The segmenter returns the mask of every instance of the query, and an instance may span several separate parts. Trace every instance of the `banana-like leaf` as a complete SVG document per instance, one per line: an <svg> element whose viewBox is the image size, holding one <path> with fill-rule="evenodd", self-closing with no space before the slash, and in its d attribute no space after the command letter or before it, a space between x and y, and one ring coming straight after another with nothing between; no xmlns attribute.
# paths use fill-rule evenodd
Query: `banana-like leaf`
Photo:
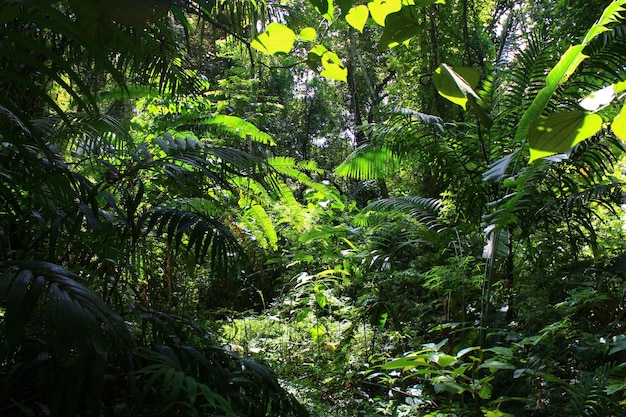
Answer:
<svg viewBox="0 0 626 417"><path fill-rule="evenodd" d="M602 127L602 118L596 114L589 114L578 111L556 113L547 117L542 117L537 119L530 128L528 133L531 156L530 157L530 163L534 160L566 151L582 141L596 134Z"/></svg>
<svg viewBox="0 0 626 417"><path fill-rule="evenodd" d="M557 64L551 69L546 78L546 85L537 95L520 120L514 137L515 143L523 143L527 138L536 121L541 116L549 101L558 87L564 84L572 75L583 61L589 57L583 53L584 48L595 38L600 34L609 30L609 25L618 21L626 3L626 0L614 0L605 8L601 17L589 30L580 44L571 46L562 56Z"/></svg>
<svg viewBox="0 0 626 417"><path fill-rule="evenodd" d="M457 67L453 68L445 64L441 64L435 71L433 75L433 82L439 94L454 103L459 105L465 109L468 100L472 97L478 100L480 99L474 88L478 85L480 78L480 72L476 69L469 67Z"/></svg>

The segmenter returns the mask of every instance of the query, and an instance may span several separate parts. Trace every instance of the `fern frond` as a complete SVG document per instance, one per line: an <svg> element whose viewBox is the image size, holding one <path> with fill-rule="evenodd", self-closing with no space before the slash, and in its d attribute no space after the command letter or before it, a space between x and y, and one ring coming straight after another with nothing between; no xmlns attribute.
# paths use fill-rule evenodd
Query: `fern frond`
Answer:
<svg viewBox="0 0 626 417"><path fill-rule="evenodd" d="M265 210L261 205L254 203L245 208L243 220L254 223L257 228L261 229L262 233L256 234L257 239L263 248L267 248L268 246L275 250L277 249L278 236L272 220Z"/></svg>

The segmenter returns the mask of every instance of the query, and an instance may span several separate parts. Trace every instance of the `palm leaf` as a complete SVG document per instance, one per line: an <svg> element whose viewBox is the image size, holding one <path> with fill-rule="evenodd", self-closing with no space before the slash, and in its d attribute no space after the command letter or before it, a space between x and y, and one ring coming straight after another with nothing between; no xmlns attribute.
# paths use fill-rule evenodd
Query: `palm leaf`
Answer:
<svg viewBox="0 0 626 417"><path fill-rule="evenodd" d="M154 232L159 237L165 235L168 243L178 250L182 246L186 246L187 252L193 251L196 261L200 263L210 253L210 261L215 270L227 269L236 262L235 255L243 253L236 239L227 227L216 219L198 213L172 208L158 208L146 212L140 219L140 227L145 228L146 233ZM182 241L184 236L187 242Z"/></svg>
<svg viewBox="0 0 626 417"><path fill-rule="evenodd" d="M19 391L13 392L13 387L31 383L39 367L45 367L51 374L62 368L65 372L59 377L57 386L41 387L46 391L53 392L57 398L63 398L66 412L70 413L77 408L82 394L87 398L93 412L98 412L101 405L102 386L104 382L103 369L110 352L122 352L130 346L130 336L121 317L116 314L88 289L77 281L77 276L59 265L35 261L15 261L2 263L0 278L0 305L5 309L3 342L7 349L2 360L10 370L4 383L3 391L9 391L11 395L19 395ZM80 386L87 377L90 387ZM33 332L38 338L32 337Z"/></svg>
<svg viewBox="0 0 626 417"><path fill-rule="evenodd" d="M444 207L443 201L431 198L426 198L415 196L398 196L375 201L364 208L363 212L366 213L371 211L390 212L394 211L408 214L419 222L424 224L428 227L439 231L445 227L438 223L438 216L440 212Z"/></svg>
<svg viewBox="0 0 626 417"><path fill-rule="evenodd" d="M334 171L339 175L362 180L380 179L387 177L389 173L396 169L398 162L390 149L376 145L366 144L358 148L349 155Z"/></svg>

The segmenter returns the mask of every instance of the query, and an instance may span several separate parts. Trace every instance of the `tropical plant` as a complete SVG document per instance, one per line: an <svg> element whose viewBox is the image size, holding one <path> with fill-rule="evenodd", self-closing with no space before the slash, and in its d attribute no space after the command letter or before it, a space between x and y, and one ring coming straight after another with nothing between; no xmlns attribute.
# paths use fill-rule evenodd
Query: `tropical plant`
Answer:
<svg viewBox="0 0 626 417"><path fill-rule="evenodd" d="M168 413L247 415L306 415L306 411L290 398L267 368L233 355L188 320L166 313L165 309L188 315L191 293L178 306L173 300L186 292L187 279L203 265L211 276L238 275L246 264L245 244L230 216L241 200L258 195L277 197L281 192L276 171L264 160L238 148L241 140L270 144L270 137L241 118L215 112L208 116L200 112L212 108L210 101L192 97L207 92L201 75L187 67L180 49L186 31L193 29L185 13L193 10L202 21L211 20L217 6L201 2L149 7L147 16L116 3L106 10L94 1L91 8L77 2L3 2L0 6L4 44L0 54L2 123L0 127L2 170L0 189L1 273L0 278L2 411L13 414L79 415L107 413L149 415ZM249 235L266 236L270 245L276 245L261 206L254 208L253 200L246 200L250 217L263 223ZM256 21L258 9L234 2L218 12L227 13L235 6L234 23ZM146 123L140 112L152 113L152 123ZM172 19L164 18L170 8Z"/></svg>

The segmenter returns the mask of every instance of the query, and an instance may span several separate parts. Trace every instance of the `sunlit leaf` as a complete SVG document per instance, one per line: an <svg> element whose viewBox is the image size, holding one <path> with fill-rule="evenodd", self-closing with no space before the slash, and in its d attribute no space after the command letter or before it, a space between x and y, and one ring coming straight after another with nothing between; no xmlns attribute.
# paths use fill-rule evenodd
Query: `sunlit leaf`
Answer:
<svg viewBox="0 0 626 417"><path fill-rule="evenodd" d="M322 63L322 58L324 54L329 50L322 45L317 44L308 52L307 60L307 64L311 70L319 74L323 68Z"/></svg>
<svg viewBox="0 0 626 417"><path fill-rule="evenodd" d="M622 140L626 140L626 104L621 110L617 117L613 121L611 127L613 132L618 138Z"/></svg>
<svg viewBox="0 0 626 417"><path fill-rule="evenodd" d="M456 358L450 355L444 354L438 356L436 361L439 366L443 367L447 367L456 362Z"/></svg>
<svg viewBox="0 0 626 417"><path fill-rule="evenodd" d="M320 73L320 75L327 78L345 82L347 81L347 69L343 63L337 55L333 52L328 51L323 54L321 61L322 65L324 69Z"/></svg>
<svg viewBox="0 0 626 417"><path fill-rule="evenodd" d="M487 361L483 363L479 366L479 369L483 368L487 368L490 372L494 373L498 370L502 370L504 369L508 370L512 370L516 369L515 366L510 363L501 361L493 360L489 361Z"/></svg>
<svg viewBox="0 0 626 417"><path fill-rule="evenodd" d="M310 330L311 335L314 342L319 342L327 333L327 331L324 325L318 323L318 324L314 325Z"/></svg>
<svg viewBox="0 0 626 417"><path fill-rule="evenodd" d="M530 162L540 158L563 152L571 148L582 141L592 136L600 130L602 126L602 118L596 114L588 114L584 112L576 111L571 111L553 114L547 117L540 117L531 127L528 134L530 149Z"/></svg>
<svg viewBox="0 0 626 417"><path fill-rule="evenodd" d="M580 100L579 105L584 109L588 111L595 112L601 108L611 103L616 97L615 86L611 85L599 90L592 93Z"/></svg>
<svg viewBox="0 0 626 417"><path fill-rule="evenodd" d="M624 91L626 91L626 81L622 81L613 85L614 87L615 93L618 94Z"/></svg>
<svg viewBox="0 0 626 417"><path fill-rule="evenodd" d="M425 366L430 365L425 357L412 355L413 356L409 356L393 360L385 364L380 368L388 370L397 369L410 369L419 366Z"/></svg>
<svg viewBox="0 0 626 417"><path fill-rule="evenodd" d="M551 85L558 86L565 82L573 73L582 61L589 57L581 53L585 46L581 45L573 45L568 49L557 64L548 74L546 81L547 85Z"/></svg>
<svg viewBox="0 0 626 417"><path fill-rule="evenodd" d="M480 72L476 69L469 67L460 67L454 68L442 63L433 76L433 82L440 95L465 109L469 95L477 99L479 98L473 87L477 86L480 79Z"/></svg>
<svg viewBox="0 0 626 417"><path fill-rule="evenodd" d="M310 27L305 27L307 28L302 29L299 36L302 41L308 41L313 42L316 40L317 34L316 30L314 28Z"/></svg>
<svg viewBox="0 0 626 417"><path fill-rule="evenodd" d="M392 13L397 12L402 9L402 0L375 0L368 3L368 7L370 12L373 19L377 24L381 26L385 26L385 20L388 15Z"/></svg>
<svg viewBox="0 0 626 417"><path fill-rule="evenodd" d="M252 41L251 46L261 52L272 55L278 53L289 53L292 49L297 37L293 30L282 24L274 22L267 27L266 31L260 34L257 38Z"/></svg>
<svg viewBox="0 0 626 417"><path fill-rule="evenodd" d="M468 353L474 351L482 349L478 346L471 346L473 347L468 347L460 350L456 355L457 358L460 358Z"/></svg>
<svg viewBox="0 0 626 417"><path fill-rule="evenodd" d="M540 117L549 101L556 90L559 86L566 82L578 67L588 56L583 54L585 47L599 34L608 30L607 25L618 20L623 9L623 2L615 1L605 8L601 17L589 30L583 39L582 43L571 47L562 56L559 61L552 69L546 78L546 86L542 88L522 116L519 122L514 138L514 142L519 143L523 142L529 136L529 132Z"/></svg>
<svg viewBox="0 0 626 417"><path fill-rule="evenodd" d="M367 20L369 16L369 10L367 6L363 5L359 5L350 9L348 13L345 18L346 22L360 32L362 32Z"/></svg>
<svg viewBox="0 0 626 417"><path fill-rule="evenodd" d="M512 414L510 414L502 411L498 409L490 410L483 409L482 411L484 412L484 417L516 417Z"/></svg>
<svg viewBox="0 0 626 417"><path fill-rule="evenodd" d="M358 148L343 161L334 171L339 175L364 180L383 178L388 173L396 169L398 161L392 151L388 148L377 148L367 145Z"/></svg>
<svg viewBox="0 0 626 417"><path fill-rule="evenodd" d="M315 297L316 301L320 308L324 309L327 304L327 298L325 294L321 292L317 293L316 292Z"/></svg>

